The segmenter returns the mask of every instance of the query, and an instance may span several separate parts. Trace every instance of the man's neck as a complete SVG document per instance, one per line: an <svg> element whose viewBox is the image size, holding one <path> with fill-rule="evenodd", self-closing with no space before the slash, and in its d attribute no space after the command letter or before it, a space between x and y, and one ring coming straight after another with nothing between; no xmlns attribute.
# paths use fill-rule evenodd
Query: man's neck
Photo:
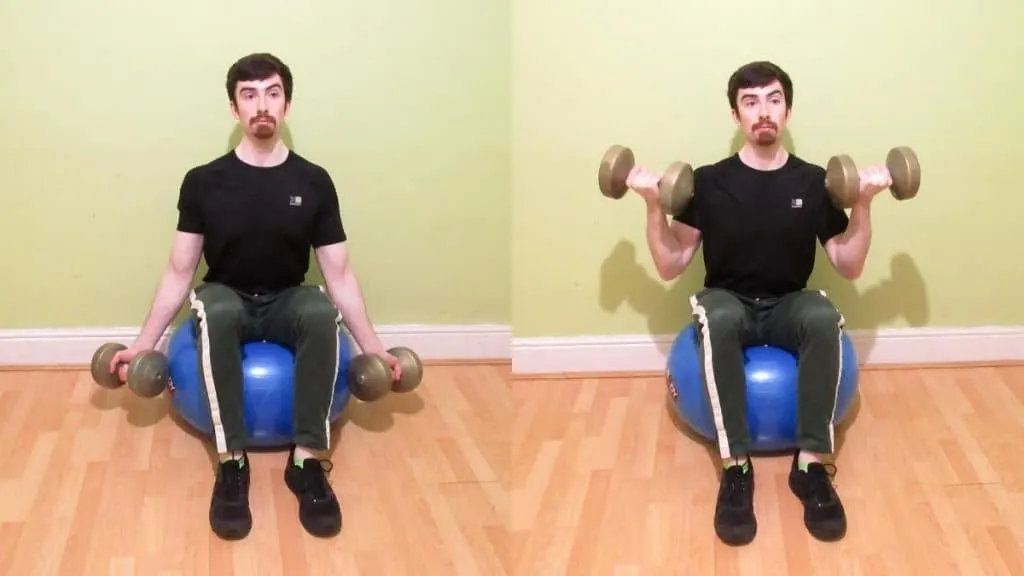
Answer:
<svg viewBox="0 0 1024 576"><path fill-rule="evenodd" d="M282 164L288 157L290 151L280 138L262 141L255 141L244 137L235 149L236 156L245 163L259 167L272 167Z"/></svg>
<svg viewBox="0 0 1024 576"><path fill-rule="evenodd" d="M754 169L767 171L771 170L775 170L785 165L789 157L788 151L779 142L766 146L759 146L753 145L748 142L739 150L739 157L742 162Z"/></svg>

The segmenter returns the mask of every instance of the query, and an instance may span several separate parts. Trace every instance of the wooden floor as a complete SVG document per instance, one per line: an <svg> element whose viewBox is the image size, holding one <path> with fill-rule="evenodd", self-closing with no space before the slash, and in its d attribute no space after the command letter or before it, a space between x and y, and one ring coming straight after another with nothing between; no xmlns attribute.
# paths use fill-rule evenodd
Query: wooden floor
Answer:
<svg viewBox="0 0 1024 576"><path fill-rule="evenodd" d="M430 367L419 392L371 406L353 402L339 426L332 481L342 501L346 524L340 537L324 541L307 536L298 522L295 501L282 482L284 453L253 454L254 529L248 540L222 543L209 530L207 516L213 476L207 446L169 416L167 402L97 389L85 372L0 372L0 575L25 576L110 574L167 575L465 575L742 574L943 575L1024 574L1024 368L936 369L862 372L861 398L841 439L837 483L851 519L847 539L837 544L818 543L805 533L799 505L786 486L787 457L757 458L759 535L753 544L736 550L719 544L711 527L718 466L709 446L679 428L667 407L664 378L510 381L509 366Z"/></svg>
<svg viewBox="0 0 1024 576"><path fill-rule="evenodd" d="M848 511L850 531L840 544L821 544L805 533L800 506L787 487L789 457L755 459L757 482L755 497L760 530L753 544L735 550L717 542L712 523L719 462L708 446L680 431L667 408L665 378L515 382L510 529L511 554L518 574L557 575L685 574L698 576L728 574L910 576L1024 575L1024 368L978 368L862 372L861 397L840 449L836 482Z"/></svg>
<svg viewBox="0 0 1024 576"><path fill-rule="evenodd" d="M94 575L184 576L343 575L484 575L505 573L504 559L511 417L510 366L506 366L427 367L420 391L370 405L352 402L338 427L332 483L340 497L344 518L343 534L327 541L308 536L298 521L296 500L282 481L286 452L253 454L251 501L255 526L246 541L223 543L209 530L208 511L214 473L207 445L169 417L167 400L141 400L126 390L101 391L84 372L0 372L0 576Z"/></svg>

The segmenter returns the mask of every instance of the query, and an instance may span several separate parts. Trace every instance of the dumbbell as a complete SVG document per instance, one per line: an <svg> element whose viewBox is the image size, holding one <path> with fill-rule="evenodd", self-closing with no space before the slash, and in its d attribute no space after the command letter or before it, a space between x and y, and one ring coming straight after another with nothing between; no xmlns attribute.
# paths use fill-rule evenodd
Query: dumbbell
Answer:
<svg viewBox="0 0 1024 576"><path fill-rule="evenodd" d="M405 347L395 347L386 351L398 359L402 378L394 381L390 366L381 356L374 354L360 354L354 357L350 364L348 381L349 389L353 396L365 402L373 402L385 396L388 392L407 393L418 387L422 379L423 369L421 360L415 352Z"/></svg>
<svg viewBox="0 0 1024 576"><path fill-rule="evenodd" d="M921 169L918 158L912 148L905 146L899 146L891 149L887 154L886 165L890 173L893 183L890 187L891 195L898 200L908 200L917 196L921 180ZM837 155L830 158L826 167L826 187L835 206L842 209L851 208L858 201L860 184L858 171L854 162L849 155Z"/></svg>
<svg viewBox="0 0 1024 576"><path fill-rule="evenodd" d="M635 164L634 154L628 147L613 145L606 152L601 161L598 173L598 183L603 196L614 199L621 199L628 190L627 179ZM662 209L668 215L679 214L693 196L693 170L690 164L679 161L671 163L659 182L659 202Z"/></svg>
<svg viewBox="0 0 1024 576"><path fill-rule="evenodd" d="M127 374L127 384L134 393L145 398L154 398L165 390L169 381L169 367L167 357L159 351L147 350L136 355L128 365ZM125 383L120 378L118 368L111 374L110 369L110 363L115 354L128 348L122 344L116 343L106 343L99 347L94 354L91 363L91 374L94 381L103 388L112 389L117 389Z"/></svg>

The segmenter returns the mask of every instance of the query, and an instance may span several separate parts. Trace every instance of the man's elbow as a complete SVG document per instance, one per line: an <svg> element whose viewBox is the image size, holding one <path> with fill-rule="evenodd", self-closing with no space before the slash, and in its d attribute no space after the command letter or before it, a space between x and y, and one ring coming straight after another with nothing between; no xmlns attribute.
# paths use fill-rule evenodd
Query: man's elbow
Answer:
<svg viewBox="0 0 1024 576"><path fill-rule="evenodd" d="M325 283L330 291L335 292L343 291L348 283L347 271L343 269L333 269L329 271L322 271Z"/></svg>
<svg viewBox="0 0 1024 576"><path fill-rule="evenodd" d="M851 281L855 281L860 278L863 272L863 267L855 267L847 270L843 275L844 279Z"/></svg>
<svg viewBox="0 0 1024 576"><path fill-rule="evenodd" d="M185 261L177 261L171 260L166 266L164 270L164 277L167 281L179 284L190 283L194 277L197 266Z"/></svg>
<svg viewBox="0 0 1024 576"><path fill-rule="evenodd" d="M845 279L850 281L854 281L860 278L863 272L864 267L863 263L851 262L844 262L840 260L836 264L836 268L839 274Z"/></svg>
<svg viewBox="0 0 1024 576"><path fill-rule="evenodd" d="M686 266L684 262L670 261L666 263L657 263L656 268L659 278L663 281L668 282L674 280L681 275Z"/></svg>

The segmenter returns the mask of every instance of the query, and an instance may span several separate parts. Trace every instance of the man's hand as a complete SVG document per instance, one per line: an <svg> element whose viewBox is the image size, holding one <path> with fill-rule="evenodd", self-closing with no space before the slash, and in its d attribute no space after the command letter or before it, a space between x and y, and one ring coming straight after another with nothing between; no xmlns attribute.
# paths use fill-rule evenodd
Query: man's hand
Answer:
<svg viewBox="0 0 1024 576"><path fill-rule="evenodd" d="M379 356L387 363L392 373L392 377L396 381L401 378L401 369L398 358L388 352L377 338L374 345L364 347L360 345L360 348L364 353Z"/></svg>
<svg viewBox="0 0 1024 576"><path fill-rule="evenodd" d="M399 361L396 357L385 351L378 353L388 364L392 372L392 377L394 381L400 380L402 375Z"/></svg>
<svg viewBox="0 0 1024 576"><path fill-rule="evenodd" d="M129 364L137 355L147 350L135 345L134 345L125 349L118 351L111 359L109 366L109 372L112 374L118 374L119 379L123 382L127 382L127 369Z"/></svg>
<svg viewBox="0 0 1024 576"><path fill-rule="evenodd" d="M893 182L891 175L888 169L885 165L872 165L859 170L860 185L858 203L865 204L869 204L876 195L892 186Z"/></svg>
<svg viewBox="0 0 1024 576"><path fill-rule="evenodd" d="M642 166L636 165L630 172L626 180L627 186L643 198L648 205L659 205L660 199L659 183L663 175Z"/></svg>

